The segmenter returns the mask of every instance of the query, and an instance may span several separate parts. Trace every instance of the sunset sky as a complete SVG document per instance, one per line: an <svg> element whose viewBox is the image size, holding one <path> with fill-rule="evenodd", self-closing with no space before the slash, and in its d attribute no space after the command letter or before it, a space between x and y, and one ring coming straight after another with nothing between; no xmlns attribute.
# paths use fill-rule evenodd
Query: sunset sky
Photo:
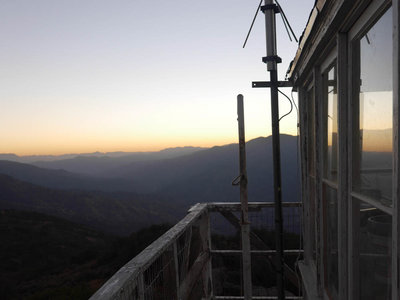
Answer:
<svg viewBox="0 0 400 300"><path fill-rule="evenodd" d="M0 97L2 106L0 110L0 153L15 153L19 155L122 151L149 151L178 146L207 146L220 145L237 141L236 94L243 93L245 101L246 139L271 135L269 100L269 89L251 89L251 81L268 80L267 68L260 60L265 55L265 39L264 16L260 13L245 50L242 45L259 2L242 0L168 1L126 0L1 0L0 5L0 78L1 82ZM297 36L301 35L315 0L280 0L281 4ZM282 81L298 45L289 41L281 20L277 14L278 38L278 52L284 61L279 66ZM296 112L281 121L281 133L296 134ZM289 110L288 100L280 98L281 115Z"/></svg>

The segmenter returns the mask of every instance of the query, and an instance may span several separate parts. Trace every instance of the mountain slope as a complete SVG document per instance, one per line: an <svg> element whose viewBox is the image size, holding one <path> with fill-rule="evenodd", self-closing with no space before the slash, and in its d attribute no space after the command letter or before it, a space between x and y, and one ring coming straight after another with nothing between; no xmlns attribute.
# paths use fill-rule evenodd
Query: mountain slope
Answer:
<svg viewBox="0 0 400 300"><path fill-rule="evenodd" d="M60 160L54 158L50 161L47 159L39 157L37 159L26 157L18 158L23 161L39 167L51 169L62 169L74 173L79 173L94 176L107 176L109 170L132 162L143 161L149 161L173 158L191 154L203 149L198 147L178 147L176 148L169 148L155 152L136 152L130 153L120 152L102 153L82 154L64 158L64 156L60 156ZM15 159L9 159L16 161Z"/></svg>
<svg viewBox="0 0 400 300"><path fill-rule="evenodd" d="M117 238L59 218L32 212L8 210L0 210L0 233L1 237L0 250L0 289L1 299L87 299L114 273L122 266L168 229L169 225L158 225L143 229L126 238Z"/></svg>
<svg viewBox="0 0 400 300"><path fill-rule="evenodd" d="M177 207L166 198L161 198L154 196L146 196L129 193L106 193L96 192L74 191L54 190L23 182L4 175L0 175L0 209L14 209L39 212L59 217L94 228L120 235L126 235L140 228L154 224L167 222L175 223L178 218L182 216L184 210Z"/></svg>
<svg viewBox="0 0 400 300"><path fill-rule="evenodd" d="M59 189L75 189L105 191L134 191L132 184L129 180L117 178L103 178L90 176L68 172L64 170L52 170L38 167L27 164L4 160L0 160L0 174L4 174L20 180L47 187Z"/></svg>
<svg viewBox="0 0 400 300"><path fill-rule="evenodd" d="M200 151L190 155L173 159L148 162L135 162L111 171L110 174L124 178L133 178L137 191L168 195L180 202L188 203L222 201L238 201L239 190L231 185L232 180L239 174L238 144L231 144ZM249 141L246 145L249 201L273 201L273 184L272 137L260 138ZM283 197L284 201L298 201L298 187L297 138L289 135L281 135L281 155L282 175Z"/></svg>
<svg viewBox="0 0 400 300"><path fill-rule="evenodd" d="M0 243L0 291L3 299L20 299L50 290L62 287L69 289L70 297L77 299L86 299L91 293L89 280L105 277L107 273L116 269L109 266L99 267L93 266L93 261L106 255L116 239L76 224L60 219L36 213L19 211L0 210L0 228L2 243ZM90 276L86 282L82 278Z"/></svg>

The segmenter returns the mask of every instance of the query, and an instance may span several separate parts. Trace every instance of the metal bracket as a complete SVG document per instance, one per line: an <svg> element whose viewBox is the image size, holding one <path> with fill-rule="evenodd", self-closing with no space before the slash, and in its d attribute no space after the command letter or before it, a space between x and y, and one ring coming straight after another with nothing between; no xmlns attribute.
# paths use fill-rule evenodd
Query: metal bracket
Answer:
<svg viewBox="0 0 400 300"><path fill-rule="evenodd" d="M264 5L260 7L260 9L264 14L265 12L265 11L273 9L275 13L280 13L280 9L279 9L278 5L274 4L266 4L268 5Z"/></svg>
<svg viewBox="0 0 400 300"><path fill-rule="evenodd" d="M237 176L232 182L233 187L234 186L238 186L240 183L242 175Z"/></svg>
<svg viewBox="0 0 400 300"><path fill-rule="evenodd" d="M274 84L270 81L254 81L256 82L252 82L252 87L255 88L271 88L273 85ZM276 83L277 87L293 87L293 83L289 81L277 81Z"/></svg>
<svg viewBox="0 0 400 300"><path fill-rule="evenodd" d="M232 181L232 186L239 186L242 182L243 180L243 183L247 184L247 181L246 176L245 176L242 174L238 176Z"/></svg>
<svg viewBox="0 0 400 300"><path fill-rule="evenodd" d="M265 63L272 62L281 63L282 61L282 60L279 56L275 55L273 56L267 56L262 58L262 61Z"/></svg>

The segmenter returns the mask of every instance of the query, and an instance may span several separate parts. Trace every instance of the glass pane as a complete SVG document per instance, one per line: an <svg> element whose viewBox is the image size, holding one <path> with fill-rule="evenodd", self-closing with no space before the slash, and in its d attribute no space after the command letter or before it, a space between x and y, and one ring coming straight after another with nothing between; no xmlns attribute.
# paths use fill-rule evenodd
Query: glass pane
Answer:
<svg viewBox="0 0 400 300"><path fill-rule="evenodd" d="M359 147L358 172L355 177L354 186L355 190L379 201L385 205L390 206L392 194L392 81L392 9L389 9L367 33L360 39L360 67L359 122L359 144L355 147Z"/></svg>
<svg viewBox="0 0 400 300"><path fill-rule="evenodd" d="M391 299L391 242L392 220L391 216L361 201L360 208L360 268L359 272L360 276L360 299Z"/></svg>
<svg viewBox="0 0 400 300"><path fill-rule="evenodd" d="M329 294L332 299L337 299L338 283L338 212L337 193L336 189L330 187L324 184L323 188L325 204L324 210L325 210L324 222L325 228L324 227L325 249L324 258L325 262L326 282L327 289Z"/></svg>
<svg viewBox="0 0 400 300"><path fill-rule="evenodd" d="M325 115L326 129L325 145L324 164L324 177L330 180L335 182L337 181L338 159L338 115L337 92L336 70L336 66L332 66L323 76L325 93L326 109Z"/></svg>
<svg viewBox="0 0 400 300"><path fill-rule="evenodd" d="M315 218L316 214L315 191L315 184L316 186L315 177L315 111L314 90L314 86L308 90L307 95L307 132L308 164L309 185L308 189L309 193L310 209L311 216L310 217L311 223L310 234L312 245L312 259L316 262L316 237Z"/></svg>
<svg viewBox="0 0 400 300"><path fill-rule="evenodd" d="M308 116L307 114L308 120L308 155L308 162L309 174L314 175L315 175L315 109L314 92L314 88L311 88L307 93L307 108Z"/></svg>

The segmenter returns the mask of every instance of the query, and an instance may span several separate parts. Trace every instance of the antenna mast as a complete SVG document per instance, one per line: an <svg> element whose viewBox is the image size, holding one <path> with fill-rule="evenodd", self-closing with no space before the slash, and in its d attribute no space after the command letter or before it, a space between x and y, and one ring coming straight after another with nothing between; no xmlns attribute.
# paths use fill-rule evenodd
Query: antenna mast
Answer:
<svg viewBox="0 0 400 300"><path fill-rule="evenodd" d="M283 225L282 206L281 183L281 171L280 148L279 110L278 103L278 88L279 84L277 74L277 64L281 62L281 58L277 56L276 37L276 21L275 14L279 12L279 7L271 0L265 0L264 5L260 8L265 15L266 37L266 48L267 56L263 57L262 61L267 64L267 69L270 74L271 113L272 125L273 166L274 182L275 223L276 247L278 263L276 264L278 297L278 299L285 299L284 277L283 268L284 264L283 247Z"/></svg>

